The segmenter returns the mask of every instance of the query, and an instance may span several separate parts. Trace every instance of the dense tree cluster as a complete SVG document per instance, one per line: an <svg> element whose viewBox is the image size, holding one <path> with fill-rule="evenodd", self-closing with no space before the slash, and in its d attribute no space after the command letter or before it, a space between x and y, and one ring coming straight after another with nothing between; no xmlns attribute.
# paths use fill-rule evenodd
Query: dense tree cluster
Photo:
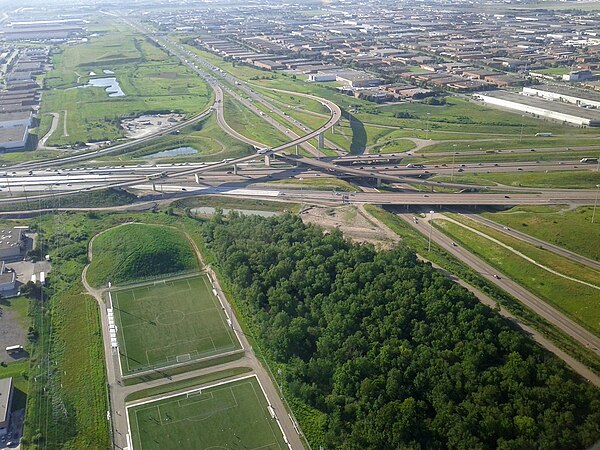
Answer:
<svg viewBox="0 0 600 450"><path fill-rule="evenodd" d="M361 449L442 448L560 449L583 448L600 438L600 392L567 370L562 363L515 330L496 313L481 305L470 293L418 260L412 252L401 248L390 251L377 251L369 245L353 245L337 231L326 234L290 215L267 219L230 214L226 219L219 215L202 225L207 245L218 261L219 269L235 292L236 297L253 316L265 344L276 359L286 364L287 382L295 396L327 414L325 437L327 448Z"/></svg>

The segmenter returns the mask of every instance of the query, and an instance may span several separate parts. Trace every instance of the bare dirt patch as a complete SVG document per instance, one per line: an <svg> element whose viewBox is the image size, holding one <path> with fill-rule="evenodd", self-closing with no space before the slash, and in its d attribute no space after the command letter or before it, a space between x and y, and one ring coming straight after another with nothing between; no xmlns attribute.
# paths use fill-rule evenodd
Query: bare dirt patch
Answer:
<svg viewBox="0 0 600 450"><path fill-rule="evenodd" d="M126 119L121 121L121 126L125 131L125 135L129 138L138 139L153 133L166 129L183 120L184 116L180 114L176 114L171 114L143 115L133 119Z"/></svg>
<svg viewBox="0 0 600 450"><path fill-rule="evenodd" d="M310 207L303 210L299 215L305 223L310 223L318 225L326 229L332 229L337 228L348 238L356 242L368 242L382 248L389 248L395 245L399 240L397 235L382 227L365 214L359 207L351 205L334 207Z"/></svg>

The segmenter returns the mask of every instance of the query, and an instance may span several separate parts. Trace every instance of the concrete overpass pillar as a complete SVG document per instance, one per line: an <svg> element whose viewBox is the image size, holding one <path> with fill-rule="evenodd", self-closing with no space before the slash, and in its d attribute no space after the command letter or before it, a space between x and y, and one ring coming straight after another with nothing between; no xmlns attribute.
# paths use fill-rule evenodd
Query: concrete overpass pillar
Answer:
<svg viewBox="0 0 600 450"><path fill-rule="evenodd" d="M152 183L152 190L155 191L156 191L156 188L155 183Z"/></svg>
<svg viewBox="0 0 600 450"><path fill-rule="evenodd" d="M199 176L196 172L195 177L195 182L198 184L200 184Z"/></svg>
<svg viewBox="0 0 600 450"><path fill-rule="evenodd" d="M379 187L377 188L381 187L382 182L381 178L376 178L376 187Z"/></svg>
<svg viewBox="0 0 600 450"><path fill-rule="evenodd" d="M334 135L335 133L335 125L334 123L331 127L331 134Z"/></svg>
<svg viewBox="0 0 600 450"><path fill-rule="evenodd" d="M318 147L319 149L323 149L324 147L324 134L321 132L318 136Z"/></svg>
<svg viewBox="0 0 600 450"><path fill-rule="evenodd" d="M264 159L264 163L266 167L270 167L270 161L271 159L269 155L265 155Z"/></svg>
<svg viewBox="0 0 600 450"><path fill-rule="evenodd" d="M233 174L236 175L238 174L238 168L237 164L234 164L233 167Z"/></svg>
<svg viewBox="0 0 600 450"><path fill-rule="evenodd" d="M295 155L298 156L299 154L299 146L300 145L296 144L295 149Z"/></svg>

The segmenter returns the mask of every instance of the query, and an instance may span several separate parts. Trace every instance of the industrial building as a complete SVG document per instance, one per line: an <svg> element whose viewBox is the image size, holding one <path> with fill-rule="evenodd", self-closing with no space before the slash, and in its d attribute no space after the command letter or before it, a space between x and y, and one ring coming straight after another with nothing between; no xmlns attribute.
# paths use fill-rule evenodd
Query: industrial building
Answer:
<svg viewBox="0 0 600 450"><path fill-rule="evenodd" d="M336 80L354 88L359 87L373 87L382 84L383 80L367 73L349 69L351 70L347 70L336 72Z"/></svg>
<svg viewBox="0 0 600 450"><path fill-rule="evenodd" d="M14 271L10 271L6 270L5 263L4 261L0 261L0 294L14 291L16 286L16 274Z"/></svg>
<svg viewBox="0 0 600 450"><path fill-rule="evenodd" d="M595 127L600 126L600 110L589 109L569 104L550 101L535 97L504 91L496 91L494 92L478 93L473 95L474 98L482 101L487 104L509 109L517 112L530 114L538 118L545 118L584 127Z"/></svg>
<svg viewBox="0 0 600 450"><path fill-rule="evenodd" d="M0 31L0 38L8 41L31 40L35 41L54 40L62 40L81 35L86 31L83 26L84 22L82 19L63 19L59 20L53 20L22 22L11 22Z"/></svg>
<svg viewBox="0 0 600 450"><path fill-rule="evenodd" d="M8 431L11 409L13 390L13 385L12 378L6 378L4 379L0 379L0 436L6 435Z"/></svg>
<svg viewBox="0 0 600 450"><path fill-rule="evenodd" d="M308 76L308 81L315 82L325 82L336 81L336 76L335 72L316 72L318 73L310 74Z"/></svg>
<svg viewBox="0 0 600 450"><path fill-rule="evenodd" d="M4 260L13 259L20 256L22 251L24 248L24 241L23 230L19 228L10 228L8 229L0 229L0 260Z"/></svg>
<svg viewBox="0 0 600 450"><path fill-rule="evenodd" d="M7 150L15 149L20 148L24 148L26 145L28 137L28 127L24 126L16 126L11 128L0 128L0 153Z"/></svg>
<svg viewBox="0 0 600 450"><path fill-rule="evenodd" d="M588 106L600 109L600 95L599 93L559 86L536 86L532 87L523 87L523 94L527 95L540 97L547 100L560 101L574 104L578 106Z"/></svg>

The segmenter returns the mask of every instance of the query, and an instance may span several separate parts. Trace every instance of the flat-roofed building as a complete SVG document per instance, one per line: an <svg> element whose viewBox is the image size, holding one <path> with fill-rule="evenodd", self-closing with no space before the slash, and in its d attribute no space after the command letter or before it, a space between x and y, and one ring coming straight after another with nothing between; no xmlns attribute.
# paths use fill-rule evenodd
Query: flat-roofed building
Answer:
<svg viewBox="0 0 600 450"><path fill-rule="evenodd" d="M596 127L600 126L600 111L592 109L588 109L568 104L550 101L521 94L504 91L496 91L487 93L478 93L473 95L474 98L481 100L485 103L505 108L523 113L527 113L540 118L546 118L585 127Z"/></svg>
<svg viewBox="0 0 600 450"><path fill-rule="evenodd" d="M559 86L536 86L532 87L523 87L523 94L527 95L540 97L549 100L555 100L574 104L580 106L591 106L595 108L600 108L600 94L593 92L577 89Z"/></svg>
<svg viewBox="0 0 600 450"><path fill-rule="evenodd" d="M28 126L19 125L9 128L0 128L0 154L5 150L10 150L25 147L27 143L28 137Z"/></svg>
<svg viewBox="0 0 600 450"><path fill-rule="evenodd" d="M16 274L14 271L10 271L6 270L5 263L4 261L0 261L0 293L10 292L15 290L16 282Z"/></svg>
<svg viewBox="0 0 600 450"><path fill-rule="evenodd" d="M337 72L336 76L336 80L340 82L344 83L353 88L358 87L370 87L377 86L382 84L383 80L364 72L352 70L347 70L343 71Z"/></svg>
<svg viewBox="0 0 600 450"><path fill-rule="evenodd" d="M0 113L0 128L11 128L17 126L25 126L29 127L31 125L32 115L31 111L21 111L19 112L4 112Z"/></svg>
<svg viewBox="0 0 600 450"><path fill-rule="evenodd" d="M9 425L12 401L13 389L12 376L11 378L0 379L0 436L3 436L7 434Z"/></svg>
<svg viewBox="0 0 600 450"><path fill-rule="evenodd" d="M0 229L0 259L3 260L20 256L24 245L22 229L18 228L9 228L5 229Z"/></svg>

